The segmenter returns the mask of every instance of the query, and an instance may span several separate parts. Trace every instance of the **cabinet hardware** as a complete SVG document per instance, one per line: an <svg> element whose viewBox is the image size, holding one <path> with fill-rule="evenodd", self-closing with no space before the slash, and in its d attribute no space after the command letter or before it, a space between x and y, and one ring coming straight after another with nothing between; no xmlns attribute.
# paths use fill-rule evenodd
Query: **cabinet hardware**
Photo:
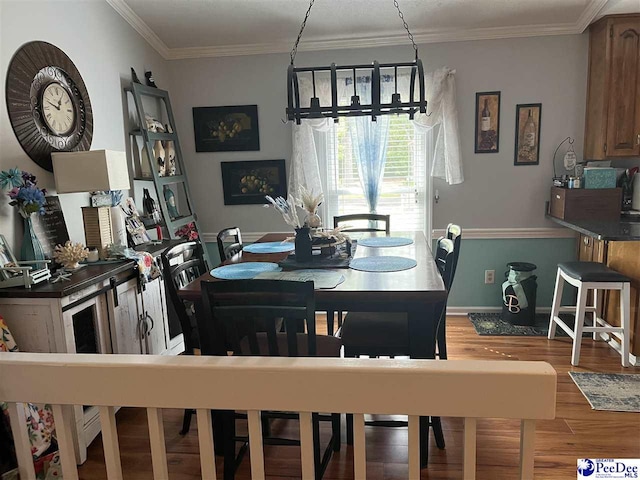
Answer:
<svg viewBox="0 0 640 480"><path fill-rule="evenodd" d="M117 307L119 306L118 298L117 285L116 278L112 276L109 280L110 287L112 290L113 298L114 302L114 306Z"/></svg>
<svg viewBox="0 0 640 480"><path fill-rule="evenodd" d="M637 136L636 141L636 145L640 145L640 132Z"/></svg>
<svg viewBox="0 0 640 480"><path fill-rule="evenodd" d="M609 35L610 33L610 38L614 37L613 36L613 25L611 25L610 28Z"/></svg>
<svg viewBox="0 0 640 480"><path fill-rule="evenodd" d="M150 320L151 322L151 326L146 333L147 333L147 335L152 331L155 325L153 318L146 312L146 318Z"/></svg>
<svg viewBox="0 0 640 480"><path fill-rule="evenodd" d="M604 151L606 154L607 150L607 143L605 143L604 146Z"/></svg>
<svg viewBox="0 0 640 480"><path fill-rule="evenodd" d="M585 236L583 239L583 242L585 246L589 246L590 242L590 238Z"/></svg>

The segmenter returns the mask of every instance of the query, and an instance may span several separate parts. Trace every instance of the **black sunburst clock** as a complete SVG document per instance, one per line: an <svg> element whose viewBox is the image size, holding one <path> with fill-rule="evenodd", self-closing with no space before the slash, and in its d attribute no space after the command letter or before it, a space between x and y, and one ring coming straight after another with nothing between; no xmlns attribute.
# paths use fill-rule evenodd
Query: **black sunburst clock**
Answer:
<svg viewBox="0 0 640 480"><path fill-rule="evenodd" d="M88 92L79 71L69 57L57 47L46 42L35 41L23 45L14 55L9 65L6 83L6 98L7 108L13 130L20 144L29 157L46 170L53 171L51 156L52 151L73 151L90 150L93 130L93 116Z"/></svg>

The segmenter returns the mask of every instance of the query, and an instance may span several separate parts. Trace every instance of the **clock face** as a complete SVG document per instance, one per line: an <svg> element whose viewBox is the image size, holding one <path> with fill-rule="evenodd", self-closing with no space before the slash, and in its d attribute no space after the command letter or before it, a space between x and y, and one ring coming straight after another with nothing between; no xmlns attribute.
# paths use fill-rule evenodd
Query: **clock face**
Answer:
<svg viewBox="0 0 640 480"><path fill-rule="evenodd" d="M48 85L43 91L41 104L43 111L44 122L55 135L62 135L68 133L72 128L75 122L75 107L69 94L65 88L59 83L53 82Z"/></svg>
<svg viewBox="0 0 640 480"><path fill-rule="evenodd" d="M71 151L90 150L93 128L93 117L88 92L79 71L68 56L60 49L46 42L35 41L23 45L15 54L11 61L7 72L6 93L6 100L10 121L17 139L24 150L38 165L49 171L53 171L51 156L52 151Z"/></svg>

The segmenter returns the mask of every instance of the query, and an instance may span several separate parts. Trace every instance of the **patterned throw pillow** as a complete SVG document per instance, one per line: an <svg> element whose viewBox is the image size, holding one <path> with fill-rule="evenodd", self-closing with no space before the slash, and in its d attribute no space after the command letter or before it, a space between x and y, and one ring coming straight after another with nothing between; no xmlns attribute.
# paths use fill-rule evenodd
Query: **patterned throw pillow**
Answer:
<svg viewBox="0 0 640 480"><path fill-rule="evenodd" d="M56 446L55 437L55 428L52 411L49 405L40 406L26 402L24 406L27 423L28 433L31 445L31 452L35 460L48 450L49 450L52 444ZM0 315L0 351L7 352L17 352L18 348L3 318ZM0 409L8 417L7 407L6 403L0 401Z"/></svg>

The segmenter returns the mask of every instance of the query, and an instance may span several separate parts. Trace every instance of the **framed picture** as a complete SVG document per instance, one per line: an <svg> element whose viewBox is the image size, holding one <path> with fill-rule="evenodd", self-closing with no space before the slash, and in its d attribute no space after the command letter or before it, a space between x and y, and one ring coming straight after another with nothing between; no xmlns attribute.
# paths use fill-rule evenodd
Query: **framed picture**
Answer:
<svg viewBox="0 0 640 480"><path fill-rule="evenodd" d="M541 103L535 104L520 104L516 105L516 117L514 165L535 165L539 164L539 151L540 133L541 111Z"/></svg>
<svg viewBox="0 0 640 480"><path fill-rule="evenodd" d="M193 113L196 152L245 151L260 151L257 105L246 105L244 106L207 107L193 107Z"/></svg>
<svg viewBox="0 0 640 480"><path fill-rule="evenodd" d="M221 162L224 198L224 205L257 204L266 204L265 196L269 195L273 197L281 196L286 198L287 194L286 187L285 160L281 159L276 160L243 161L231 162Z"/></svg>
<svg viewBox="0 0 640 480"><path fill-rule="evenodd" d="M12 264L17 266L17 260L14 255L9 246L4 236L0 234L0 267L6 268ZM15 275L19 274L18 272L14 273L8 271L2 270L0 273L0 278L5 279L5 280L15 276Z"/></svg>
<svg viewBox="0 0 640 480"><path fill-rule="evenodd" d="M499 149L500 104L500 91L494 92L476 92L475 127L475 153L497 153Z"/></svg>

